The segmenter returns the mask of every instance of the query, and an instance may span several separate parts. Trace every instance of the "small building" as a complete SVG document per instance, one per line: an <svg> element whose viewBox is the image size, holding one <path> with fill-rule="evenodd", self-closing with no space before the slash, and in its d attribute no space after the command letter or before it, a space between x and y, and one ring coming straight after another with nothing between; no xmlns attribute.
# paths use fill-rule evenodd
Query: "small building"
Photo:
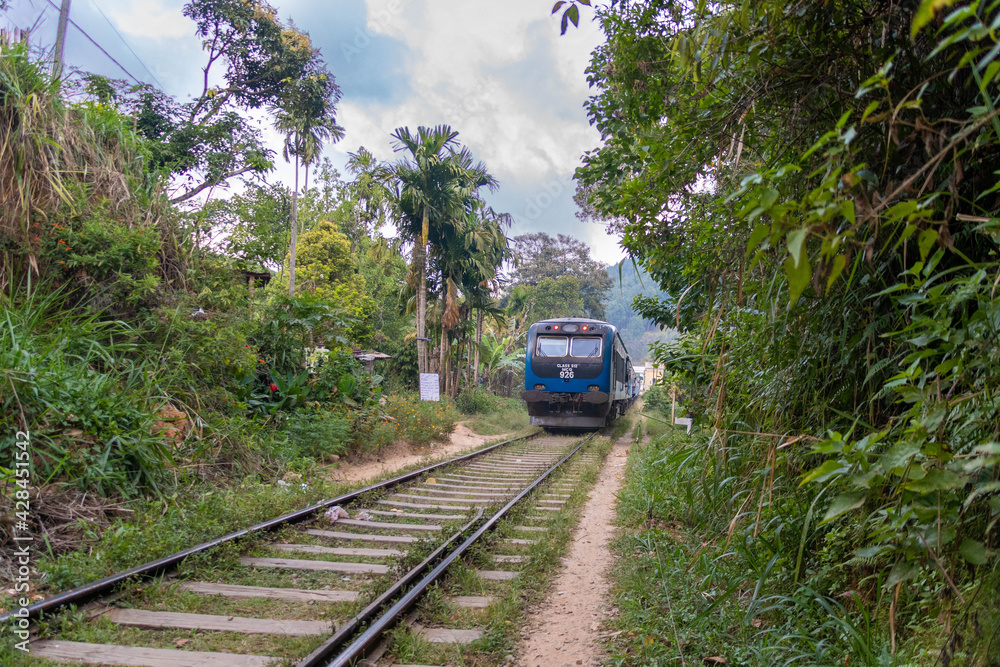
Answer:
<svg viewBox="0 0 1000 667"><path fill-rule="evenodd" d="M650 364L645 367L643 375L642 391L645 392L655 383L663 377L663 370L654 364Z"/></svg>
<svg viewBox="0 0 1000 667"><path fill-rule="evenodd" d="M362 350L361 348L352 350L352 356L361 362L366 371L371 375L374 371L374 361L393 358L391 356L374 350Z"/></svg>

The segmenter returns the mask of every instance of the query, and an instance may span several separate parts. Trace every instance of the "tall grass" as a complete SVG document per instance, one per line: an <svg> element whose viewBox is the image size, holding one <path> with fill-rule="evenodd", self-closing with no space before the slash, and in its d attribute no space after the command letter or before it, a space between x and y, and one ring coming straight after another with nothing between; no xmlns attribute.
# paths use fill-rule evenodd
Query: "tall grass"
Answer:
<svg viewBox="0 0 1000 667"><path fill-rule="evenodd" d="M812 499L787 472L791 456L773 451L773 443L744 437L726 446L706 435L692 439L674 429L632 455L618 506L621 522L639 531L628 531L616 544L620 560L616 577L622 617L618 627L632 633L618 640L616 651L622 664L666 664L665 660L679 660L677 641L688 659L718 656L734 664L781 665L842 665L847 654L852 665L908 665L905 650L890 656L888 625L881 621L887 610L878 585L838 580L843 552L824 553L826 528L806 519ZM780 468L772 478L771 466Z"/></svg>
<svg viewBox="0 0 1000 667"><path fill-rule="evenodd" d="M147 490L158 492L167 467L171 464L171 453L152 429L157 411L165 400L152 367L136 357L136 331L122 321L102 321L99 313L83 309L63 310L61 290L46 291L35 286L22 291L10 284L7 293L0 295L0 402L2 406L0 456L11 461L15 430L30 431L35 484L44 484L70 479L83 490L128 496Z"/></svg>
<svg viewBox="0 0 1000 667"><path fill-rule="evenodd" d="M159 175L144 169L144 149L132 130L132 122L104 106L88 103L70 104L63 97L65 81L50 76L43 63L31 59L27 42L0 42L0 245L16 251L0 254L0 279L26 276L29 270L44 276L47 270L39 249L52 230L53 216L72 217L86 215L94 206L103 206L123 225L165 229L163 194Z"/></svg>

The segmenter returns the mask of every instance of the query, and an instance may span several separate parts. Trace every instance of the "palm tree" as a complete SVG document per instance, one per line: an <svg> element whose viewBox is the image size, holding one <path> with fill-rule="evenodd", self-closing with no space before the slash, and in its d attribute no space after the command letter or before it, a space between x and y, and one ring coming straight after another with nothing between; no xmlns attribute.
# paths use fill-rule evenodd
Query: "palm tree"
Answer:
<svg viewBox="0 0 1000 667"><path fill-rule="evenodd" d="M500 371L504 369L521 367L525 359L525 349L514 349L518 341L512 337L498 338L494 333L489 333L484 337L480 347L482 354L483 370L491 391Z"/></svg>
<svg viewBox="0 0 1000 667"><path fill-rule="evenodd" d="M504 231L513 223L509 214L498 214L491 207L479 206L477 211L470 218L466 233L465 249L459 249L457 253L462 260L461 289L465 296L469 310L475 312L474 347L475 353L473 382L478 384L480 360L479 346L482 339L484 317L487 310L495 310L495 294L499 286L499 267L514 256Z"/></svg>
<svg viewBox="0 0 1000 667"><path fill-rule="evenodd" d="M379 230L389 217L391 209L391 197L386 187L385 182L389 175L385 164L379 162L375 156L363 146L357 152L349 153L346 168L355 178L347 187L348 194L354 201L353 209L354 227L349 234L354 252L362 235L368 236Z"/></svg>
<svg viewBox="0 0 1000 667"><path fill-rule="evenodd" d="M427 243L437 246L446 243L446 238L457 234L477 198L477 191L484 186L495 188L497 183L481 163L475 165L467 148L456 150L458 133L445 124L432 128L418 127L416 135L404 126L393 132L396 152L408 152L410 156L392 166L392 176L396 189L396 197L401 214L400 233L414 243L411 272L416 294L418 365L420 373L427 372L426 321L427 299Z"/></svg>
<svg viewBox="0 0 1000 667"><path fill-rule="evenodd" d="M297 202L299 187L299 167L300 161L306 166L306 185L308 181L308 167L319 155L326 140L335 142L344 136L344 129L336 123L334 115L336 101L339 97L339 90L332 82L312 81L312 87L304 86L286 107L271 109L275 116L274 127L285 135L282 153L287 162L294 158L295 180L291 211L291 235L289 257L289 296L295 296L295 259L297 242L298 222ZM320 86L319 93L314 89Z"/></svg>

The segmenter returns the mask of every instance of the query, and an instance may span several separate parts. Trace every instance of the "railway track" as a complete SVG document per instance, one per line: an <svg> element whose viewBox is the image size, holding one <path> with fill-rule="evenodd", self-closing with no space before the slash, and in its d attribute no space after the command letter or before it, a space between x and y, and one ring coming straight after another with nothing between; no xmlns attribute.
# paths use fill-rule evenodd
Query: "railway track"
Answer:
<svg viewBox="0 0 1000 667"><path fill-rule="evenodd" d="M440 596L437 585L448 571L501 586L518 577L520 567L529 560L524 551L549 529L545 525L558 514L577 483L577 471L595 457L579 452L592 437L538 435L512 440L383 482L198 546L41 601L28 608L32 616L48 615L71 604L81 609L62 634L49 631L30 645L30 656L61 663L171 667L294 665L301 667L376 664L388 645L387 635L400 623L413 622L415 604L430 591ZM482 628L468 627L470 616L456 613L465 627L410 627L424 641L434 643L468 643L482 637ZM489 595L456 596L440 601L458 610L484 609L493 601ZM239 538L259 537L249 551L233 548ZM472 554L487 541L490 555Z"/></svg>

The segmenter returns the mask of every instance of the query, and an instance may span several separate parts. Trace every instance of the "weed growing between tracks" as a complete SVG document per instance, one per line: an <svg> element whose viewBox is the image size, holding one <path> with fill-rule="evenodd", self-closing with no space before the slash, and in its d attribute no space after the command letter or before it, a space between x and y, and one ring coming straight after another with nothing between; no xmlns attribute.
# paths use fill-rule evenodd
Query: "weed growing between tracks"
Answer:
<svg viewBox="0 0 1000 667"><path fill-rule="evenodd" d="M436 644L425 641L401 624L392 634L388 653L397 664L451 664L482 665L505 664L507 656L513 654L523 626L527 607L542 600L567 550L587 497L605 457L616 439L629 428L628 419L620 419L609 432L585 445L578 454L592 454L598 457L596 462L579 465L580 478L569 491L551 489L565 474L559 471L535 494L538 499L542 493L570 493L561 512L541 512L534 509L535 503L529 500L517 506L499 526L460 563L454 564L444 579L419 601L415 622L428 627L479 628L484 630L483 638L469 644ZM461 608L447 601L452 596L490 596L494 600L483 610ZM520 575L511 581L484 581L475 574L475 570L517 570ZM495 563L491 557L496 553L523 555L528 559L521 563ZM542 525L549 530L543 532L516 532L515 526ZM519 545L503 543L509 538L538 540L535 544ZM541 514L552 515L546 522L531 521L527 517Z"/></svg>

